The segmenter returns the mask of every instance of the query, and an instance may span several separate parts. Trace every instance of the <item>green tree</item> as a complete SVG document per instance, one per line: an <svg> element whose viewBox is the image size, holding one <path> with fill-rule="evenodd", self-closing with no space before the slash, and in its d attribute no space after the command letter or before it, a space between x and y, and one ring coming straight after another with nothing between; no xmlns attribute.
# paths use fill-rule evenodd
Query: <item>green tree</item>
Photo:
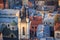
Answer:
<svg viewBox="0 0 60 40"><path fill-rule="evenodd" d="M16 26L17 24L17 23L14 19L11 23L12 26Z"/></svg>
<svg viewBox="0 0 60 40"><path fill-rule="evenodd" d="M58 22L60 22L60 15L57 14L54 19L56 24L57 21Z"/></svg>

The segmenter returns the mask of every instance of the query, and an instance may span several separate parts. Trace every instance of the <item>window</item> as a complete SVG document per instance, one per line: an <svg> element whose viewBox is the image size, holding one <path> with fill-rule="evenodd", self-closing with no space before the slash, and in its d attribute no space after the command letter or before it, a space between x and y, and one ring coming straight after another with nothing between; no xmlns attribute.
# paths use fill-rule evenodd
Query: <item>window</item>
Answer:
<svg viewBox="0 0 60 40"><path fill-rule="evenodd" d="M54 27L50 26L50 36L53 37L54 37Z"/></svg>
<svg viewBox="0 0 60 40"><path fill-rule="evenodd" d="M48 24L53 24L51 22Z"/></svg>
<svg viewBox="0 0 60 40"><path fill-rule="evenodd" d="M25 28L23 26L23 35L25 35Z"/></svg>
<svg viewBox="0 0 60 40"><path fill-rule="evenodd" d="M36 20L35 16L34 18L33 16L33 20Z"/></svg>
<svg viewBox="0 0 60 40"><path fill-rule="evenodd" d="M8 26L9 27L10 27L9 23Z"/></svg>
<svg viewBox="0 0 60 40"><path fill-rule="evenodd" d="M33 25L32 28L33 29L34 29Z"/></svg>
<svg viewBox="0 0 60 40"><path fill-rule="evenodd" d="M60 33L57 33L57 36L55 37L60 38Z"/></svg>
<svg viewBox="0 0 60 40"><path fill-rule="evenodd" d="M12 38L15 36L11 35L11 39Z"/></svg>
<svg viewBox="0 0 60 40"><path fill-rule="evenodd" d="M12 27L12 30L14 30L14 27Z"/></svg>
<svg viewBox="0 0 60 40"><path fill-rule="evenodd" d="M47 22L44 24L49 24Z"/></svg>
<svg viewBox="0 0 60 40"><path fill-rule="evenodd" d="M57 35L60 35L58 32Z"/></svg>
<svg viewBox="0 0 60 40"><path fill-rule="evenodd" d="M34 28L37 29L37 27Z"/></svg>

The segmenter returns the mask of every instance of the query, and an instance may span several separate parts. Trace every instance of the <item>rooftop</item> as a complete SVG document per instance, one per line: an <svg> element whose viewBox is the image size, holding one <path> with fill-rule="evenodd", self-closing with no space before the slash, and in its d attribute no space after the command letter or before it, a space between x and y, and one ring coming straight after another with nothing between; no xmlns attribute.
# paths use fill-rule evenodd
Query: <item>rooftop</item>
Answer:
<svg viewBox="0 0 60 40"><path fill-rule="evenodd" d="M15 14L20 10L8 9L0 9L0 15L1 13L4 14L13 14L11 13Z"/></svg>

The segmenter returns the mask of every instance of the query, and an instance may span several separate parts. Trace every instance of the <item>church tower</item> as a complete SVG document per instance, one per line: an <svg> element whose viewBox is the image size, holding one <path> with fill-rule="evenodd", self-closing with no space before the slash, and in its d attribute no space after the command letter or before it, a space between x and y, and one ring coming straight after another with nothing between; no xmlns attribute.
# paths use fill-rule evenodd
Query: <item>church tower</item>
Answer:
<svg viewBox="0 0 60 40"><path fill-rule="evenodd" d="M19 33L19 40L22 39L29 39L29 31L30 23L28 14L25 7L23 6L20 12L18 23Z"/></svg>

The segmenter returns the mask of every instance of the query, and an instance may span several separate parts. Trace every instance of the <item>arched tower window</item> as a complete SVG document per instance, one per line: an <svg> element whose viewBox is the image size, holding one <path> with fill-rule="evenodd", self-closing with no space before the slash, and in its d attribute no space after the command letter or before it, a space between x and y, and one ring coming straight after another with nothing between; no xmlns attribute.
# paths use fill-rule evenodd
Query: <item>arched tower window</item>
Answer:
<svg viewBox="0 0 60 40"><path fill-rule="evenodd" d="M23 35L25 35L25 28L23 26Z"/></svg>

